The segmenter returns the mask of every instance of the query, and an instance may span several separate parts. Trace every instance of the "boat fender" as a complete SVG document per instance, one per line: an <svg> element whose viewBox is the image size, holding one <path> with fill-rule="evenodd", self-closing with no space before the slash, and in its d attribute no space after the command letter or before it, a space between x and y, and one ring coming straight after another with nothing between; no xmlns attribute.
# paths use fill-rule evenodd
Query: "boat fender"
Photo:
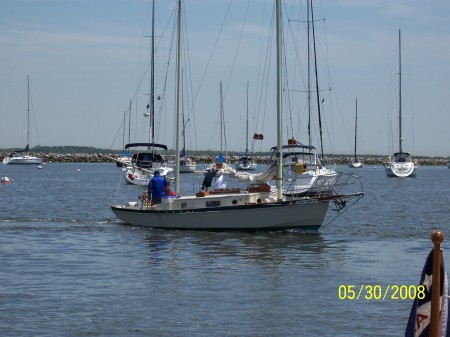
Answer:
<svg viewBox="0 0 450 337"><path fill-rule="evenodd" d="M295 166L295 173L298 174L303 174L304 172L304 167L303 163L296 163Z"/></svg>
<svg viewBox="0 0 450 337"><path fill-rule="evenodd" d="M13 182L14 181L9 179L9 178L5 176L6 177L2 177L1 179L1 183L4 184L12 184Z"/></svg>

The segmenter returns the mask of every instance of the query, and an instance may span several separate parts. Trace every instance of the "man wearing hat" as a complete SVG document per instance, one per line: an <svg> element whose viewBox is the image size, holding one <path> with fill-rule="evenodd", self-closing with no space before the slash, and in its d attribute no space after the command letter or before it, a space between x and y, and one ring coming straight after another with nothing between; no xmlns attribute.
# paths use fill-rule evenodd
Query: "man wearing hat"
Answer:
<svg viewBox="0 0 450 337"><path fill-rule="evenodd" d="M204 188L205 192L208 192L208 188L211 187L213 178L216 176L216 170L213 168L210 169L212 170L207 170L201 187L202 191Z"/></svg>
<svg viewBox="0 0 450 337"><path fill-rule="evenodd" d="M149 180L148 187L148 192L149 196L151 193L152 201L152 205L158 204L161 203L161 198L166 195L165 194L165 190L168 185L167 181L161 176L159 171L155 171L154 174L153 178Z"/></svg>

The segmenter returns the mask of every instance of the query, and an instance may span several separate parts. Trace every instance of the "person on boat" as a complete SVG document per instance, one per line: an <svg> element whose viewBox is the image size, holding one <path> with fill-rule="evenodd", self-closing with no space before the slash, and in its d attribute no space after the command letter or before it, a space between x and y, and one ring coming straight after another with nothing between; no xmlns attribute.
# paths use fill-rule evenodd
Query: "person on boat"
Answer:
<svg viewBox="0 0 450 337"><path fill-rule="evenodd" d="M203 190L205 190L205 192L208 192L208 188L211 187L212 181L213 179L216 175L216 171L213 167L212 169L207 171L204 178L201 188Z"/></svg>
<svg viewBox="0 0 450 337"><path fill-rule="evenodd" d="M165 194L165 189L168 185L167 181L161 176L159 171L155 171L154 174L153 178L149 180L148 187L148 194L151 195L152 199L152 205L153 205L161 203L161 198L166 195Z"/></svg>
<svg viewBox="0 0 450 337"><path fill-rule="evenodd" d="M165 186L165 196L168 197L172 197L176 196L175 192L170 189L170 182L167 180L165 174L163 177L167 184L167 186Z"/></svg>

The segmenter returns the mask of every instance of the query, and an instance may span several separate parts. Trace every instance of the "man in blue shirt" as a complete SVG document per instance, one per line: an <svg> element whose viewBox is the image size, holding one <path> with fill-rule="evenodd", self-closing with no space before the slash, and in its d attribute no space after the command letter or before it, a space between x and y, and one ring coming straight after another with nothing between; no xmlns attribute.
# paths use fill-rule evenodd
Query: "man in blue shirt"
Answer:
<svg viewBox="0 0 450 337"><path fill-rule="evenodd" d="M155 171L152 179L150 179L148 186L148 192L149 196L151 193L152 201L152 205L158 204L161 203L161 198L166 195L165 194L165 189L168 185L167 181L161 176L159 171Z"/></svg>

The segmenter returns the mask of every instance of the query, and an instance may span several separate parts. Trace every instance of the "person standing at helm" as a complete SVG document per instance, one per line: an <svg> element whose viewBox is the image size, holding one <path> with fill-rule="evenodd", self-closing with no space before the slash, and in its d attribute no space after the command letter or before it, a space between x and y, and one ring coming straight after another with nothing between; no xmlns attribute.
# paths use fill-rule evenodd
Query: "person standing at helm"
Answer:
<svg viewBox="0 0 450 337"><path fill-rule="evenodd" d="M155 171L154 174L153 178L149 180L148 187L148 194L151 195L152 201L152 205L158 204L161 203L161 198L166 195L165 194L165 190L168 185L167 181L161 176L159 171Z"/></svg>

